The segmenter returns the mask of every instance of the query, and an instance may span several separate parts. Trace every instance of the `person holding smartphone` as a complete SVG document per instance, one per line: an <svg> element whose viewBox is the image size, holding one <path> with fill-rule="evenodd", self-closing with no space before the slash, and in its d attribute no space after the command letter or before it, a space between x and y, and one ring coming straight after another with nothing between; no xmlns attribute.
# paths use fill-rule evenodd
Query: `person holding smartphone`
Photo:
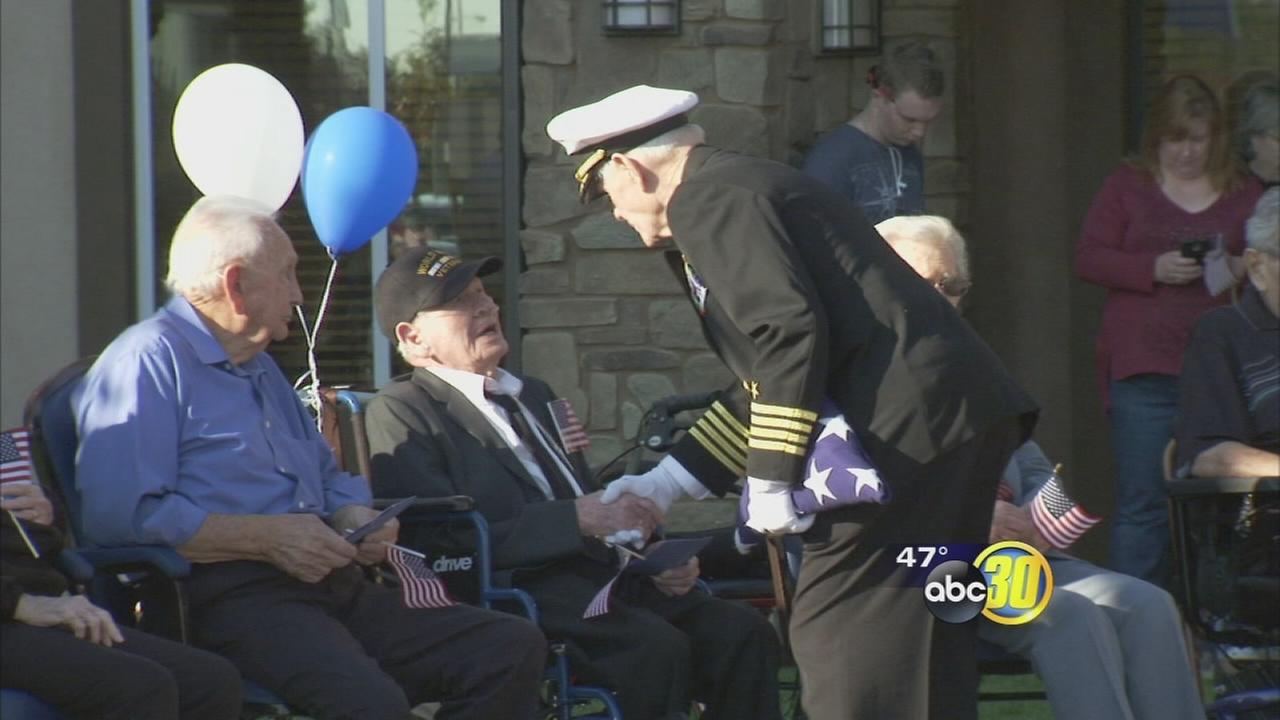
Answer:
<svg viewBox="0 0 1280 720"><path fill-rule="evenodd" d="M1148 110L1138 156L1112 172L1094 199L1078 241L1075 268L1080 278L1107 290L1096 350L1099 386L1110 421L1115 471L1115 496L1110 561L1111 568L1160 585L1167 584L1169 532L1161 457L1173 428L1182 355L1198 315L1227 301L1229 293L1212 294L1206 289L1204 255L1222 246L1238 273L1243 226L1262 190L1255 180L1242 178L1231 158L1222 114L1213 92L1199 79L1185 74L1169 81Z"/></svg>

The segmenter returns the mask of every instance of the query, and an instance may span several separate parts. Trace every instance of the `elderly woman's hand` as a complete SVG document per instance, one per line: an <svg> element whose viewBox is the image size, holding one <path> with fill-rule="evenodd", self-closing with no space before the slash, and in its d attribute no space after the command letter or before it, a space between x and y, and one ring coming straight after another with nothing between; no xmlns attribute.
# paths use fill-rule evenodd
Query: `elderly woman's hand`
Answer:
<svg viewBox="0 0 1280 720"><path fill-rule="evenodd" d="M46 496L39 484L30 482L9 482L0 487L0 509L11 511L19 519L49 526L53 520L53 511L52 504Z"/></svg>
<svg viewBox="0 0 1280 720"><path fill-rule="evenodd" d="M22 594L14 611L14 620L37 627L62 627L72 632L77 638L109 647L125 640L108 611L94 605L82 596L45 596Z"/></svg>

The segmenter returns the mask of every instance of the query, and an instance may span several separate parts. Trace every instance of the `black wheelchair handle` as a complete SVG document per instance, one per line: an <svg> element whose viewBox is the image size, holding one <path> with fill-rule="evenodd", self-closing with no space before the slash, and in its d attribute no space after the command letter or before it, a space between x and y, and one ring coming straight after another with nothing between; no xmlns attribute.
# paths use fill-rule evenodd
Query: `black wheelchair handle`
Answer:
<svg viewBox="0 0 1280 720"><path fill-rule="evenodd" d="M407 511L416 514L424 512L465 512L474 509L474 501L471 496L463 495L428 498L419 498L412 503ZM382 510L396 502L401 498L375 498L372 504L373 509Z"/></svg>
<svg viewBox="0 0 1280 720"><path fill-rule="evenodd" d="M665 415L670 416L685 411L708 407L721 397L721 390L716 391L669 396L653 403L651 410L655 415Z"/></svg>

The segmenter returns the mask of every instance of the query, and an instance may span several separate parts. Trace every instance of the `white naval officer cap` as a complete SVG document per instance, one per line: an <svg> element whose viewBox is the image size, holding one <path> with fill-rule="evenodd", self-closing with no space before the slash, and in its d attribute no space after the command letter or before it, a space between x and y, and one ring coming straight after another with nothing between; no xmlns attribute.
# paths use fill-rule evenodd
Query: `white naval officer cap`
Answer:
<svg viewBox="0 0 1280 720"><path fill-rule="evenodd" d="M638 85L610 95L598 101L564 111L550 120L546 128L551 139L560 144L569 156L590 153L575 171L581 201L586 202L603 194L597 171L611 154L629 150L668 131L688 123L687 112L698 104L698 95L689 91Z"/></svg>

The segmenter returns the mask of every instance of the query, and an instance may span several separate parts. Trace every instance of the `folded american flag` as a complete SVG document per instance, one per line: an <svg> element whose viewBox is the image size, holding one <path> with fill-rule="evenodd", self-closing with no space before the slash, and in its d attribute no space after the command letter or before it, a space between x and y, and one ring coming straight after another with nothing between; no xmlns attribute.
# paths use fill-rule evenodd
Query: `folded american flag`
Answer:
<svg viewBox="0 0 1280 720"><path fill-rule="evenodd" d="M1032 521L1038 531L1051 545L1060 550L1070 546L1089 529L1100 521L1101 517L1090 514L1070 498L1066 493L1056 467L1054 472L1031 501L1030 510Z"/></svg>
<svg viewBox="0 0 1280 720"><path fill-rule="evenodd" d="M862 446L854 430L850 427L837 406L829 400L824 399L818 421L818 434L808 457L807 470L802 482L791 489L792 502L799 514L811 514L852 504L886 504L890 498L890 493ZM746 526L748 497L745 489L740 501L738 526L735 541L741 553L762 540L762 536Z"/></svg>
<svg viewBox="0 0 1280 720"><path fill-rule="evenodd" d="M576 415L567 399L562 398L547 402L547 404L561 441L562 445L567 452L575 452L585 450L589 445L589 439L581 422Z"/></svg>
<svg viewBox="0 0 1280 720"><path fill-rule="evenodd" d="M387 559L399 578L406 607L413 608L443 608L456 604L450 597L444 584L439 578L426 564L424 558L393 545L387 547Z"/></svg>
<svg viewBox="0 0 1280 720"><path fill-rule="evenodd" d="M29 431L25 428L14 428L0 433L0 484L11 482L29 482L33 480L33 475L29 447Z"/></svg>

